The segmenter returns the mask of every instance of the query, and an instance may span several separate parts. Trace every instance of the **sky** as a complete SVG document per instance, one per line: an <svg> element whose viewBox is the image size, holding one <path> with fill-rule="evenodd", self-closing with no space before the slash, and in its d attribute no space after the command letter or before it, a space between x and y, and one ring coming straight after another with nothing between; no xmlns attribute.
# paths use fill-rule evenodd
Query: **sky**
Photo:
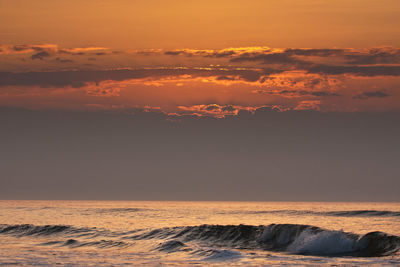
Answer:
<svg viewBox="0 0 400 267"><path fill-rule="evenodd" d="M396 188L400 188L400 170L398 160L400 124L400 3L396 0L296 0L264 1L220 0L216 1L150 0L146 1L110 0L77 1L73 0L0 0L0 178L3 185L0 189L0 198L13 199L122 199L145 200L374 201L400 201Z"/></svg>

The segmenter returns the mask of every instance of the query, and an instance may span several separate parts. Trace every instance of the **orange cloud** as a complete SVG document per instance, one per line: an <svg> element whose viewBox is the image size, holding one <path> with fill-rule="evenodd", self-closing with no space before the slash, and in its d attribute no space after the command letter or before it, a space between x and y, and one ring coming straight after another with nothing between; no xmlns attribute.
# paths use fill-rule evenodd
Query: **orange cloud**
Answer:
<svg viewBox="0 0 400 267"><path fill-rule="evenodd" d="M291 109L311 109L324 111L356 109L363 110L375 110L398 109L400 95L398 86L400 77L399 48L385 47L366 49L318 49L294 48L246 47L215 49L176 49L168 50L158 49L124 50L117 53L111 49L95 46L91 47L61 48L53 43L40 45L1 46L0 51L2 61L0 75L1 103L23 103L30 106L27 95L44 106L51 102L55 107L57 101L62 101L65 106L81 107L85 104L112 106L160 107L166 112L205 115L219 117L234 115L241 109L266 105L276 105ZM139 67L131 63L141 59Z"/></svg>
<svg viewBox="0 0 400 267"><path fill-rule="evenodd" d="M321 101L319 100L303 100L305 101L301 101L294 109L295 110L314 110L319 111L320 109Z"/></svg>

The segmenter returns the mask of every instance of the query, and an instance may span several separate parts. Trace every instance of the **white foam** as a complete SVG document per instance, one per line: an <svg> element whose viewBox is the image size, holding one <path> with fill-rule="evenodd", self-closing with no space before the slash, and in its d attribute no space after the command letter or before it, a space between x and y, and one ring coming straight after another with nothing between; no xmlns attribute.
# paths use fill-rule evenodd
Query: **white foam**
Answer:
<svg viewBox="0 0 400 267"><path fill-rule="evenodd" d="M226 250L214 250L212 254L204 259L204 260L217 261L221 261L228 260L237 259L242 257L241 253L237 252L238 251Z"/></svg>
<svg viewBox="0 0 400 267"><path fill-rule="evenodd" d="M341 231L323 231L316 233L306 229L301 233L287 249L290 253L291 252L298 254L326 255L332 255L337 254L350 253L356 250L355 245L356 245L356 241L347 236Z"/></svg>

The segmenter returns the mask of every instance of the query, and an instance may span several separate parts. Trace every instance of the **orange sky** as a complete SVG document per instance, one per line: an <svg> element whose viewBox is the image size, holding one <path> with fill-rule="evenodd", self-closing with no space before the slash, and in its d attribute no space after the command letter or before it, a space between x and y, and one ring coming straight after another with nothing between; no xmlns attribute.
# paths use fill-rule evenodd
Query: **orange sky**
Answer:
<svg viewBox="0 0 400 267"><path fill-rule="evenodd" d="M235 114L240 109L250 109L262 106L275 106L281 109L311 109L325 111L387 111L400 109L400 16L400 4L397 0L295 1L284 0L276 1L158 1L98 0L81 2L73 0L65 1L44 0L40 1L2 0L0 6L0 105L34 108L100 109L139 107L160 109L168 113L189 113L213 115Z"/></svg>
<svg viewBox="0 0 400 267"><path fill-rule="evenodd" d="M400 128L400 0L82 0L0 0L0 167L2 180L0 194L2 198L123 199L206 200L399 201L400 175L398 160Z"/></svg>

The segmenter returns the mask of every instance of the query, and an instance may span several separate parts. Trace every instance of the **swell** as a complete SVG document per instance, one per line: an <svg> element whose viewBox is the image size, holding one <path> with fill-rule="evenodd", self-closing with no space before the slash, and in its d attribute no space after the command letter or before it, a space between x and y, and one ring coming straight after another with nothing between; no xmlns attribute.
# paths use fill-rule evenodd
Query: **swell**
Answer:
<svg viewBox="0 0 400 267"><path fill-rule="evenodd" d="M34 238L43 236L48 237L58 237L57 241L48 241L42 245L66 246L73 248L88 246L94 246L100 248L126 247L141 240L148 240L163 241L156 249L163 252L190 251L188 244L194 243L212 248L218 247L238 249L249 249L277 251L306 255L367 257L386 256L396 253L400 248L400 237L380 232L372 232L362 235L340 231L329 230L310 225L288 224L272 224L267 226L237 225L206 225L162 228L151 230L140 230L125 232L112 232L95 228L79 228L63 225L50 225L38 226L27 224L20 225L0 225L0 235L12 235L18 237L29 236Z"/></svg>
<svg viewBox="0 0 400 267"><path fill-rule="evenodd" d="M367 257L386 256L396 253L400 248L400 237L391 235L381 232L373 232L363 235L323 229L315 226L292 224L273 224L266 226L236 225L207 225L180 227L158 229L129 237L135 240L146 239L162 239L173 240L174 245L179 244L178 248L185 242L199 242L204 243L208 246L228 247L242 249L257 249L287 252L295 254L308 255L333 256L344 256Z"/></svg>
<svg viewBox="0 0 400 267"><path fill-rule="evenodd" d="M108 248L119 247L121 248L130 246L130 244L119 240L113 240L116 236L117 238L124 233L111 232L107 230L92 228L78 228L66 225L47 225L39 226L28 224L22 224L18 225L0 225L0 234L5 235L11 235L17 237L38 237L53 238L52 241L47 241L39 244L39 245L65 247L76 248L90 246L100 248ZM55 237L58 240L54 240Z"/></svg>
<svg viewBox="0 0 400 267"><path fill-rule="evenodd" d="M322 212L306 210L270 210L268 211L234 211L233 213L244 214L276 214L293 215L295 216L300 215L323 216L349 217L400 217L400 212L398 211L371 210L361 210L339 211L334 211ZM231 214L232 212L226 212Z"/></svg>
<svg viewBox="0 0 400 267"><path fill-rule="evenodd" d="M88 230L84 229L80 229L65 225L51 225L37 226L29 224L23 224L19 225L1 225L0 228L0 234L12 234L21 236L44 235L50 235L62 233L71 233L84 232Z"/></svg>
<svg viewBox="0 0 400 267"><path fill-rule="evenodd" d="M95 212L98 213L134 213L144 211L146 211L146 209L138 208L109 208L107 209L101 208L99 209L95 209ZM90 211L92 210L87 210Z"/></svg>
<svg viewBox="0 0 400 267"><path fill-rule="evenodd" d="M45 246L54 246L63 247L76 248L89 246L93 247L104 248L112 248L116 247L120 248L129 247L131 244L121 241L109 240L105 240L85 241L74 239L69 239L65 241L52 241L41 243L38 245Z"/></svg>
<svg viewBox="0 0 400 267"><path fill-rule="evenodd" d="M337 211L325 212L326 215L335 216L341 216L345 217L350 216L348 217L356 216L375 217L400 217L400 212L390 211L370 210L356 210L354 211Z"/></svg>
<svg viewBox="0 0 400 267"><path fill-rule="evenodd" d="M107 230L94 228L77 228L72 226L64 225L44 225L40 226L29 224L19 224L15 225L0 225L0 234L6 235L11 235L19 237L28 236L65 236L78 237L93 238L101 236L115 237L118 233L111 232Z"/></svg>

